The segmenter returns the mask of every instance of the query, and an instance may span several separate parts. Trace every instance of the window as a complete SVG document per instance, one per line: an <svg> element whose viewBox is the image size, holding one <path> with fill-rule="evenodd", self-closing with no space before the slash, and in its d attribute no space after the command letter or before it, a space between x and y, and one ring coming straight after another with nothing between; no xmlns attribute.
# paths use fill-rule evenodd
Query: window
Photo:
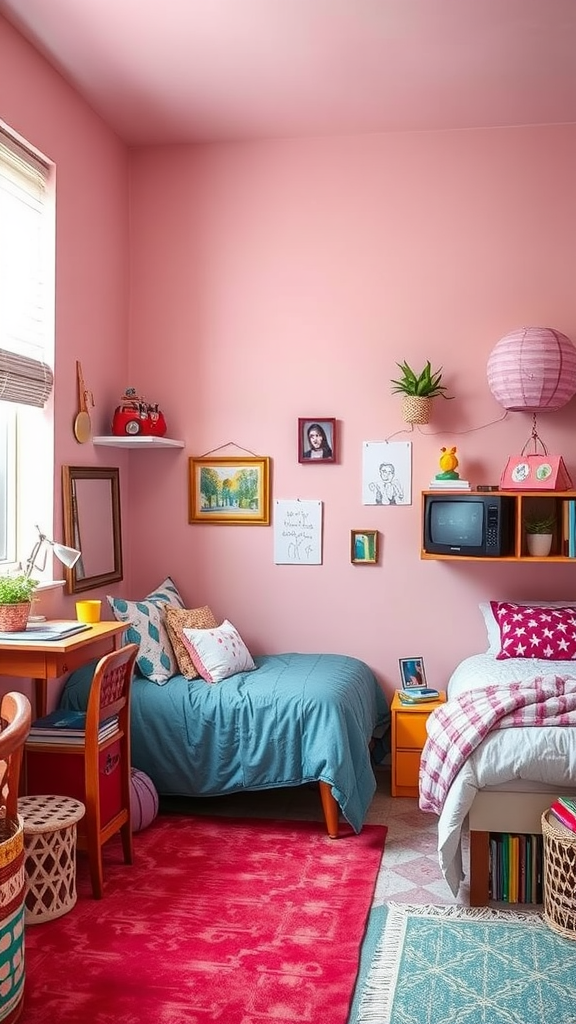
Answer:
<svg viewBox="0 0 576 1024"><path fill-rule="evenodd" d="M54 335L55 226L52 166L0 122L0 328L0 570L26 560L37 536L36 522L48 536L52 536L54 457L53 405L51 400Z"/></svg>

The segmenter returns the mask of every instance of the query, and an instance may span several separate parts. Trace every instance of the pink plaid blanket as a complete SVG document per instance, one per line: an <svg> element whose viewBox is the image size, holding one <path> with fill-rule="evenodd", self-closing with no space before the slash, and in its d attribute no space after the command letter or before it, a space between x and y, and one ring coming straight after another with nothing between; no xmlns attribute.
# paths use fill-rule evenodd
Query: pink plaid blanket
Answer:
<svg viewBox="0 0 576 1024"><path fill-rule="evenodd" d="M433 711L427 722L428 736L422 754L420 768L420 794L419 805L422 810L440 814L449 789L465 761L492 730L523 726L576 726L576 677L548 675L534 678L530 683L520 682L504 685L494 685L471 691L447 702Z"/></svg>

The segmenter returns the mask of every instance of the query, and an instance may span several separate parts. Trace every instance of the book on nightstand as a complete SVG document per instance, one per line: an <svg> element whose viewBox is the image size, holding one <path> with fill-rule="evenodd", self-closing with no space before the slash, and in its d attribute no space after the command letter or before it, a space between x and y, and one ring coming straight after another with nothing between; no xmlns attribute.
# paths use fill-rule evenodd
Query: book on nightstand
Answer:
<svg viewBox="0 0 576 1024"><path fill-rule="evenodd" d="M439 696L439 691L429 688L413 688L413 689L398 691L398 696L401 703L407 705L413 705L437 700Z"/></svg>

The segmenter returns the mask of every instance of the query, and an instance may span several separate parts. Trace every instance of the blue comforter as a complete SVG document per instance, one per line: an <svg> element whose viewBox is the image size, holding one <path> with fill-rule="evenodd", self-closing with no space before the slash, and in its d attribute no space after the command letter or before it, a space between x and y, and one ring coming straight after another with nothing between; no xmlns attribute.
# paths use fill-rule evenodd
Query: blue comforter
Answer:
<svg viewBox="0 0 576 1024"><path fill-rule="evenodd" d="M328 782L344 816L355 831L360 831L376 787L368 746L375 727L384 721L388 713L385 699L370 668L358 659L339 655L287 653L254 658L257 670L239 673L212 686L201 679L190 681L178 674L161 687L135 674L132 688L131 707L132 764L150 775L160 795L207 796L240 791L292 786L320 780ZM61 707L69 709L85 709L95 661L71 674L62 692Z"/></svg>

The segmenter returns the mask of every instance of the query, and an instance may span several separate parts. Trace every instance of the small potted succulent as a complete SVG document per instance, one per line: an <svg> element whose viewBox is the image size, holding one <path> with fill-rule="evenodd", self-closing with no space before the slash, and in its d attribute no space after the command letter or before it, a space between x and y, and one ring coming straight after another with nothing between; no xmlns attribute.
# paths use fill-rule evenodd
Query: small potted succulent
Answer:
<svg viewBox="0 0 576 1024"><path fill-rule="evenodd" d="M30 611L33 593L39 582L31 579L22 573L17 575L9 574L0 575L0 632L17 632L25 629Z"/></svg>
<svg viewBox="0 0 576 1024"><path fill-rule="evenodd" d="M442 383L442 368L436 371L432 370L429 359L422 370L418 375L406 362L396 364L402 372L402 378L391 380L393 394L399 393L403 395L402 411L404 421L410 423L428 423L430 418L431 400L436 397L440 396L448 400L454 397L445 394L447 388Z"/></svg>
<svg viewBox="0 0 576 1024"><path fill-rule="evenodd" d="M526 532L526 541L529 554L533 556L544 557L549 555L552 547L553 537L556 524L556 518L553 513L547 514L533 512L528 514L524 518L524 524Z"/></svg>

